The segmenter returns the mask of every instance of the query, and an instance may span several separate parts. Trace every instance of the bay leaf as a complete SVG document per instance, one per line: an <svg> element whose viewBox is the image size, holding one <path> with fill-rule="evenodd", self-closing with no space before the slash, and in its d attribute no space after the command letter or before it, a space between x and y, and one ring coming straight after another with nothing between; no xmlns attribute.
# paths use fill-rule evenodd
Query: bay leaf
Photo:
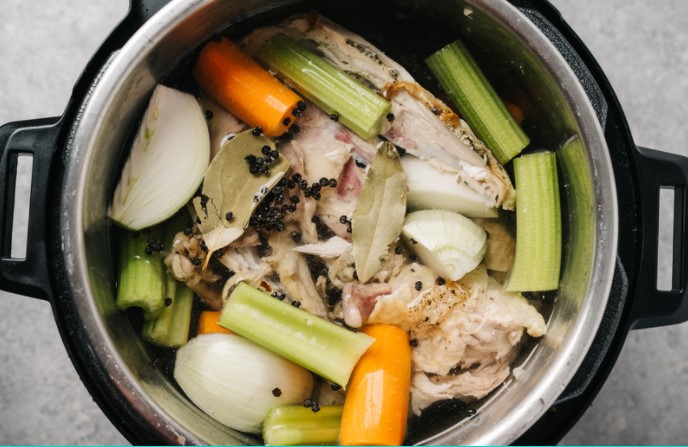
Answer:
<svg viewBox="0 0 688 447"><path fill-rule="evenodd" d="M389 256L390 247L398 238L401 232L406 212L406 202L407 188L406 177L397 150L391 142L384 142L377 151L373 159L366 179L361 189L360 195L352 216L352 231L353 253L357 275L361 283L365 283L378 272L382 264Z"/></svg>
<svg viewBox="0 0 688 447"><path fill-rule="evenodd" d="M249 222L252 213L271 189L276 185L289 168L290 162L281 155L269 165L269 175L250 173L246 158L252 156L258 158L263 157L262 148L267 145L271 151L277 150L274 143L265 136L255 136L248 130L237 135L225 143L208 167L204 179L201 197L194 198L192 202L200 223L199 227L208 248L206 263L214 251L225 247L242 235ZM232 212L231 220L227 220L227 212Z"/></svg>

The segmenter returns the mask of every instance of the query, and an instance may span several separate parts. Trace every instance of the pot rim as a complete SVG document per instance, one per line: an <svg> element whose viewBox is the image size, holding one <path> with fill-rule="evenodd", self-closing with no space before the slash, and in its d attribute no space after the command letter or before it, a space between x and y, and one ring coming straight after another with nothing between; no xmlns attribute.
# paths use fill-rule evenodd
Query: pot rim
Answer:
<svg viewBox="0 0 688 447"><path fill-rule="evenodd" d="M61 197L64 208L60 214L60 233L69 291L85 337L99 364L94 366L102 371L138 416L157 429L161 438L171 443L203 442L169 415L149 397L121 357L103 321L95 299L87 263L77 261L88 259L85 244L85 222L88 214L83 205L88 188L87 173L90 165L95 162L92 149L98 134L106 125L102 111L112 106L125 81L134 75L136 68L145 64L155 47L161 43L169 31L190 15L219 1L187 0L173 0L142 26L110 60L92 86L70 135L69 154ZM533 388L527 398L497 425L481 431L476 437L461 440L475 445L508 444L526 431L554 402L570 381L591 345L601 320L611 288L617 249L618 215L614 177L612 166L603 132L592 105L574 72L549 39L515 7L506 1L465 0L467 4L476 6L502 24L510 24L509 29L531 52L556 80L575 116L588 157L593 181L595 213L594 217L595 235L592 272L580 314L571 330L573 334L562 347L548 375ZM435 444L457 442L454 433L449 429L424 441Z"/></svg>

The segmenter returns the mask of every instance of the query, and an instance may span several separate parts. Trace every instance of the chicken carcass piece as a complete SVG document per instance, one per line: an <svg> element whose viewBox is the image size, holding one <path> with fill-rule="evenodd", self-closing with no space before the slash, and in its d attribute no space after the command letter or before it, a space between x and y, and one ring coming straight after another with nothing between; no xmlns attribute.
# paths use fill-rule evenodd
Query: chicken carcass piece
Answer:
<svg viewBox="0 0 688 447"><path fill-rule="evenodd" d="M198 100L201 107L205 114L208 125L210 139L211 159L218 153L224 143L237 134L249 128L249 126L237 118L221 105L206 94L202 93L200 99Z"/></svg>
<svg viewBox="0 0 688 447"><path fill-rule="evenodd" d="M344 288L342 296L343 313L346 324L355 328L361 327L365 323L376 323L375 319L370 316L375 309L379 300L407 303L433 286L437 277L432 270L418 263L408 264L405 256L395 254L386 262L382 266L379 272L367 284L361 284L356 281L347 284ZM409 332L411 328L404 328ZM398 325L403 327L403 323ZM396 320L401 319L389 318Z"/></svg>
<svg viewBox="0 0 688 447"><path fill-rule="evenodd" d="M304 256L294 250L295 244L290 235L293 228L288 228L284 231L273 233L269 239L269 244L272 250L272 254L262 260L268 263L277 275L281 284L287 290L287 294L291 301L300 301L300 308L320 317L327 318L326 306L313 281L308 265Z"/></svg>
<svg viewBox="0 0 688 447"><path fill-rule="evenodd" d="M487 233L487 245L484 262L486 269L497 272L509 272L513 266L515 254L515 240L503 223L492 219L475 219L475 223L481 226Z"/></svg>
<svg viewBox="0 0 688 447"><path fill-rule="evenodd" d="M244 246L242 247L230 247L224 250L220 258L220 262L234 274L225 282L222 295L224 301L228 298L233 288L240 282L245 282L255 287L268 291L277 287L268 279L273 272L269 265L261 262L255 247L251 246Z"/></svg>
<svg viewBox="0 0 688 447"><path fill-rule="evenodd" d="M202 238L200 234L187 235L179 231L176 235L170 251L165 258L164 262L167 268L177 280L183 282L206 304L214 310L222 309L222 291L223 285L221 276L213 272L211 268L200 268L208 253L201 248Z"/></svg>
<svg viewBox="0 0 688 447"><path fill-rule="evenodd" d="M282 32L313 47L327 60L335 66L366 82L391 101L394 121L385 123L381 132L384 136L413 155L427 161L436 167L456 174L457 181L465 184L484 198L485 206L513 209L515 202L515 191L507 174L491 153L462 120L446 105L418 84L406 70L365 39L316 14L294 16L276 26L256 29L242 40L242 47L251 54L257 54L265 41L277 33Z"/></svg>
<svg viewBox="0 0 688 447"><path fill-rule="evenodd" d="M293 140L281 149L287 153L294 152L300 155L303 179L310 185L317 183L323 178L337 180L336 188L324 187L320 190L321 198L316 203L315 214L337 235L348 240L352 239L347 226L340 221L341 216L351 216L355 206L366 172L365 168L377 150L374 144L362 139L310 103L297 122L301 131L294 136Z"/></svg>
<svg viewBox="0 0 688 447"><path fill-rule="evenodd" d="M545 320L521 294L504 292L500 284L488 276L484 267L480 267L455 283L451 282L441 286L434 286L418 296L400 293L380 297L369 319L368 323L385 323L398 325L408 330L417 343L412 355L414 372L422 374L430 374L429 380L415 377L412 384L412 403L417 414L433 401L447 398L448 390L452 390L452 397L465 400L481 398L498 386L508 375L509 365L525 330L530 336L539 337L545 334ZM422 399L415 401L416 383L423 384ZM435 388L436 394L429 393Z"/></svg>

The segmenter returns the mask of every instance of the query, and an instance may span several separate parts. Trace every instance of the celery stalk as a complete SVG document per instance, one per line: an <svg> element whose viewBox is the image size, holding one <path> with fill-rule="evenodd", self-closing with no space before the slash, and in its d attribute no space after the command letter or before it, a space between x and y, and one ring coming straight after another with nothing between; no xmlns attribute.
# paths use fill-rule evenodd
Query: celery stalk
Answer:
<svg viewBox="0 0 688 447"><path fill-rule="evenodd" d="M506 163L518 154L529 144L530 140L513 118L471 55L460 41L455 41L436 52L426 59L426 63L438 80L443 90L449 95L459 111L477 135L493 153L496 159L502 164Z"/></svg>
<svg viewBox="0 0 688 447"><path fill-rule="evenodd" d="M507 291L542 291L558 289L559 283L562 247L561 215L556 156L554 152L539 152L519 157L514 160L515 181L518 193L516 208L516 217L517 233L514 266L506 285Z"/></svg>
<svg viewBox="0 0 688 447"><path fill-rule="evenodd" d="M160 313L164 307L164 266L160 254L156 252L150 254L146 253L149 239L159 239L159 233L158 229L152 229L149 235L143 232L135 233L123 230L121 234L120 272L116 304L121 309L126 309L133 306L143 308L146 318L152 318Z"/></svg>
<svg viewBox="0 0 688 447"><path fill-rule="evenodd" d="M336 445L339 434L343 406L338 405L322 406L318 412L314 412L309 408L301 406L287 406L273 408L268 414L263 425L263 437L266 445Z"/></svg>
<svg viewBox="0 0 688 447"><path fill-rule="evenodd" d="M272 297L265 293L244 283L239 283L232 292L219 319L219 324L279 355L333 382L345 387L355 364L372 343L374 339L362 333L353 332Z"/></svg>
<svg viewBox="0 0 688 447"><path fill-rule="evenodd" d="M391 104L386 100L351 76L326 62L323 58L304 48L292 38L281 33L270 39L257 57L281 77L286 79L295 89L312 102L328 113L338 115L340 122L362 137L367 139L376 135L384 118L391 108Z"/></svg>
<svg viewBox="0 0 688 447"><path fill-rule="evenodd" d="M146 320L144 324L142 334L144 339L151 343L165 347L176 348L185 344L188 340L193 299L193 292L184 284L177 281L170 272L166 272L165 295L166 306L157 317Z"/></svg>

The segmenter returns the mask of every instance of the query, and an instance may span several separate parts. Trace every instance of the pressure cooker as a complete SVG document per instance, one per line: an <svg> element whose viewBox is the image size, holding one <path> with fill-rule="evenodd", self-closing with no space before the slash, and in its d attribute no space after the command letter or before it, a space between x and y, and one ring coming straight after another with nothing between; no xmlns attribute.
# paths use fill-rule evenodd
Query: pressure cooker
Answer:
<svg viewBox="0 0 688 447"><path fill-rule="evenodd" d="M321 3L314 1L172 1L132 1L130 11L88 63L62 116L7 124L0 129L0 171L5 179L0 186L2 252L0 278L3 290L50 300L65 346L84 384L106 415L133 443L250 443L258 441L220 425L191 405L155 363L124 315L114 308L114 283L109 241L110 225L104 215L128 135L153 87L191 51L218 32L267 21L292 12L317 8L350 28L366 27L361 10L377 18L384 11L404 21L409 17L456 29L474 47L479 58L496 60L493 73L507 74L517 82L506 86L521 102L541 135L540 145L553 145L572 132L584 143L582 178L563 186L574 193L564 196L564 256L562 282L548 326L548 334L530 353L507 384L472 416L442 418L411 438L410 442L488 444L492 443L555 443L592 400L611 369L629 329L681 323L688 318L683 261L683 239L688 159L637 147L609 82L581 41L548 3L537 1L395 1ZM26 257L11 257L12 217L16 166L22 154L33 156L33 177ZM671 290L657 290L659 191L668 188L674 190L674 266ZM410 44L392 27L380 35L381 41ZM395 47L380 45L394 55Z"/></svg>

